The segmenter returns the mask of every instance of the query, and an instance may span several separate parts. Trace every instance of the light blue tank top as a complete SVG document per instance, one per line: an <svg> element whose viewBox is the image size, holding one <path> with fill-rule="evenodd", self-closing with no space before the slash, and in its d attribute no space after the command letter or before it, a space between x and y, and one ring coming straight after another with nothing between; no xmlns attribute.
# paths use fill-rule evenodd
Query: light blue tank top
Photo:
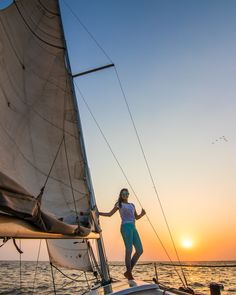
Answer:
<svg viewBox="0 0 236 295"><path fill-rule="evenodd" d="M120 208L118 203L117 202L117 207L118 207L122 222L122 224L129 223L135 223L135 208L134 204L130 203L123 203L123 201L121 206Z"/></svg>

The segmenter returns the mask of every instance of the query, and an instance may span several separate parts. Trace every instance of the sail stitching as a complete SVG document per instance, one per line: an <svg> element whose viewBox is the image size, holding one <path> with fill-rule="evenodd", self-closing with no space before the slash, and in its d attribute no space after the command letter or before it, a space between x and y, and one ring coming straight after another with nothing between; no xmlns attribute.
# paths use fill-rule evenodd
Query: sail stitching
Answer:
<svg viewBox="0 0 236 295"><path fill-rule="evenodd" d="M12 49L18 61L23 69L24 69L24 64L17 52L17 51L13 45L9 35L7 32L6 28L1 18L0 17L0 21L5 34L9 42L10 46Z"/></svg>
<svg viewBox="0 0 236 295"><path fill-rule="evenodd" d="M11 81L11 77L7 70L6 71L7 75L10 85L12 86L11 89L13 89L16 94L15 98L16 98L24 104L29 108L44 121L51 125L59 130L64 131L62 130L64 129L50 121L42 115L30 104L23 100L17 92L15 88L15 84ZM28 72L32 72L38 77L52 85L53 85L59 89L64 92L64 89L63 89L50 81L48 78L48 80L44 79L31 70ZM66 130L65 129L65 133L70 136L76 139L78 139L78 136L75 135ZM11 102L7 100L6 94L5 96L7 105L10 106L11 106ZM3 90L2 85L0 85L1 90L5 93L4 88ZM27 72L27 69L26 70Z"/></svg>
<svg viewBox="0 0 236 295"><path fill-rule="evenodd" d="M52 38L56 39L60 41L61 40L60 37L56 37L55 35L51 34L48 33L47 30L43 30L40 26L39 24L40 24L43 17L47 17L51 20L55 17L50 16L50 17L44 12L43 11L42 16L38 22L39 23L35 23L35 20L31 17L34 12L33 11L28 12L23 4L24 3L21 3L22 7L22 10L24 10L26 15L27 15L29 20L30 20L32 24L36 26L37 27L33 30L35 31L35 29L39 30L39 31L48 36ZM41 11L43 10L36 6L35 9L37 9L37 13L40 9ZM52 29L52 27L50 26L47 27L50 29ZM48 25L44 23L45 27L46 26Z"/></svg>
<svg viewBox="0 0 236 295"><path fill-rule="evenodd" d="M56 12L54 12L50 10L46 7L45 7L41 1L42 0L38 0L38 2L43 8L43 9L49 13L54 14L52 15L60 16L60 14Z"/></svg>
<svg viewBox="0 0 236 295"><path fill-rule="evenodd" d="M18 146L16 142L8 133L2 125L0 122L0 126L8 137L14 144L18 150L21 156L25 159L28 164L32 166L36 171L45 176L47 176L47 174L48 173L44 172L32 163L25 155L21 150L19 146ZM66 187L71 187L63 181L53 176L50 176L50 180L51 179L59 183L60 183ZM79 189L74 189L76 192L84 196L80 198L86 197L86 195L85 193L78 190Z"/></svg>
<svg viewBox="0 0 236 295"><path fill-rule="evenodd" d="M15 0L14 2L15 6L16 6L17 10L19 13L22 19L26 26L31 32L34 36L42 42L48 45L59 49L64 49L62 50L66 49L62 46L56 45L49 42L45 40L35 33L30 26L26 21L17 4Z"/></svg>

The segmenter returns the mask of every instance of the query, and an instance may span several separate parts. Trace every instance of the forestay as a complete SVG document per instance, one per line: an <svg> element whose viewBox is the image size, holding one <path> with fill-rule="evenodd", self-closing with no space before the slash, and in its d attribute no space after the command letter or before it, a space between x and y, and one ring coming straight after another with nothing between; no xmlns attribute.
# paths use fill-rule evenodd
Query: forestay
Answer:
<svg viewBox="0 0 236 295"><path fill-rule="evenodd" d="M0 163L0 171L17 183L33 196L37 197L41 189L47 181L42 198L42 209L51 213L58 219L70 224L76 224L78 220L81 225L94 228L94 221L90 218L92 205L88 185L86 166L86 161L82 145L82 136L78 126L79 117L75 107L75 103L68 73L65 63L65 53L57 0L17 0L8 8L0 12L0 152L1 156ZM55 263L68 267L79 268L80 260L77 249L84 248L84 244L73 244L74 240L62 241L47 242L51 260ZM65 256L70 257L70 262L64 263Z"/></svg>

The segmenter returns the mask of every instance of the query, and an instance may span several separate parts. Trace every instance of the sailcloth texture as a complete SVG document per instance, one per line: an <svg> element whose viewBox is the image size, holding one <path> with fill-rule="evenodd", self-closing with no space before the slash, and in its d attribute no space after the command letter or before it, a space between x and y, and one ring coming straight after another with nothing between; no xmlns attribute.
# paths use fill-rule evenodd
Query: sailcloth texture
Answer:
<svg viewBox="0 0 236 295"><path fill-rule="evenodd" d="M1 190L5 192L5 200L8 204L16 200L13 207L17 211L19 207L15 208L18 198L27 202L38 202L33 209L38 210L38 205L44 213L49 215L63 224L78 225L88 228L92 231L96 230L94 214L90 213L94 205L91 201L86 164L86 158L84 152L78 114L68 71L65 61L65 50L57 0L17 0L8 8L0 12L0 166L1 178L10 179L10 187L5 187L1 185ZM77 243L73 240L47 241L51 261L62 265L66 258L70 256L70 262L64 266L78 268L81 260L76 250L81 249L85 252L83 243ZM0 203L0 210L9 214L15 214L2 208ZM14 198L10 198L10 192L14 194ZM24 203L18 202L19 206ZM18 184L11 187L13 183Z"/></svg>

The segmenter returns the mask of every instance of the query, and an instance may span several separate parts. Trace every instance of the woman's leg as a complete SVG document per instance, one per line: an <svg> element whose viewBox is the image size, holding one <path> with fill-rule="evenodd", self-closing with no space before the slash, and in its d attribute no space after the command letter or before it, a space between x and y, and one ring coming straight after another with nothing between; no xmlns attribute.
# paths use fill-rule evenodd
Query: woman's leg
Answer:
<svg viewBox="0 0 236 295"><path fill-rule="evenodd" d="M132 279L132 273L131 275L132 268L131 259L133 240L133 228L132 224L126 223L128 224L122 224L121 227L121 233L124 241L125 247L125 260L126 270L125 275L128 279Z"/></svg>
<svg viewBox="0 0 236 295"><path fill-rule="evenodd" d="M136 251L133 256L131 260L131 271L133 268L137 262L140 256L142 255L143 251L142 243L140 237L136 228L134 228L133 235L133 244L135 248Z"/></svg>

